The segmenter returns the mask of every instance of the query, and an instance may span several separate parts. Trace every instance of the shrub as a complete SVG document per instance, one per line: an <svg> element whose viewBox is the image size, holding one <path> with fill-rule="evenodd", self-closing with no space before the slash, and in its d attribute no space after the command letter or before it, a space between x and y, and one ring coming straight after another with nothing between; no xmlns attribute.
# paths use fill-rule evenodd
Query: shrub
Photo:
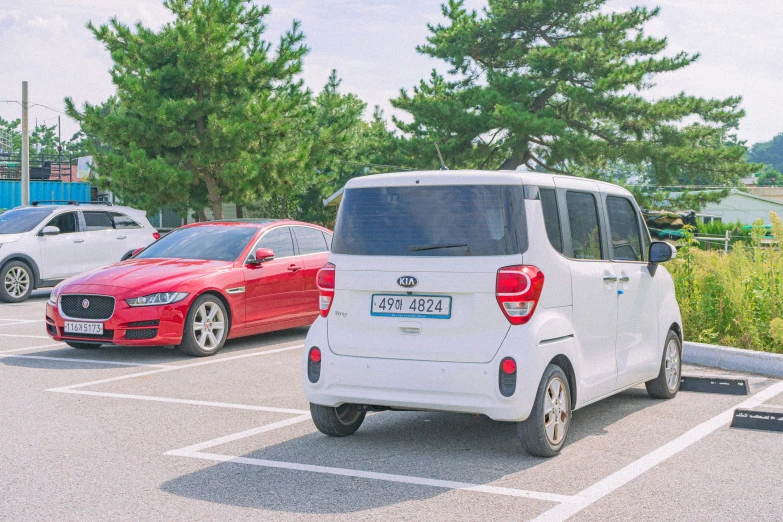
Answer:
<svg viewBox="0 0 783 522"><path fill-rule="evenodd" d="M687 230L677 257L671 265L671 269L682 314L685 337L690 340L772 352L783 352L783 292L781 287L783 268L783 252L779 249L761 247L762 230L757 225L752 232L750 244L736 243L728 254L717 251L706 251L698 249L692 230ZM772 217L773 231L783 235L783 224L778 216Z"/></svg>

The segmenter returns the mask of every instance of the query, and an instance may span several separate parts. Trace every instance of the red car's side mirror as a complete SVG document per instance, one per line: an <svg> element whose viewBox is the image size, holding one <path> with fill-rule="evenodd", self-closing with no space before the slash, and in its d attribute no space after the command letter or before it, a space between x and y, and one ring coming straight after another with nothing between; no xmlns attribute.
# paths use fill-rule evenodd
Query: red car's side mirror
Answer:
<svg viewBox="0 0 783 522"><path fill-rule="evenodd" d="M272 249L264 248L259 248L254 252L254 257L250 260L252 264L258 264L270 261L274 259L275 257L274 251Z"/></svg>

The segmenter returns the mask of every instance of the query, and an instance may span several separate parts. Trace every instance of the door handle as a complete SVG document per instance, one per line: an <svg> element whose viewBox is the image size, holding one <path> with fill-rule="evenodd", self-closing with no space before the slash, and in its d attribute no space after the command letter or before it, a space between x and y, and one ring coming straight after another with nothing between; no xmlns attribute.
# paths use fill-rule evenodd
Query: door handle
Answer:
<svg viewBox="0 0 783 522"><path fill-rule="evenodd" d="M616 276L608 275L604 275L603 278L604 282L617 282L617 278Z"/></svg>
<svg viewBox="0 0 783 522"><path fill-rule="evenodd" d="M295 272L301 269L302 267L299 265L291 264L288 268L289 271Z"/></svg>
<svg viewBox="0 0 783 522"><path fill-rule="evenodd" d="M627 276L621 276L619 279L620 282L626 283L630 281L630 277L626 275Z"/></svg>
<svg viewBox="0 0 783 522"><path fill-rule="evenodd" d="M83 243L84 241L84 239L75 239L74 238L73 243Z"/></svg>
<svg viewBox="0 0 783 522"><path fill-rule="evenodd" d="M120 240L126 239L126 236L117 236L117 239Z"/></svg>

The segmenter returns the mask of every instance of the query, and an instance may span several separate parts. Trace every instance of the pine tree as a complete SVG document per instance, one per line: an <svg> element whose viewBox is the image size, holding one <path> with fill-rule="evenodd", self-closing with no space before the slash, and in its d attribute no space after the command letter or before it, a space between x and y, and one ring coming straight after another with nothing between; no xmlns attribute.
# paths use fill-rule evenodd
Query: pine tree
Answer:
<svg viewBox="0 0 783 522"><path fill-rule="evenodd" d="M743 160L745 146L730 134L744 114L739 106L741 98L706 99L684 93L652 100L642 96L657 74L680 70L696 61L699 56L681 52L666 56L667 40L646 35L642 27L660 12L639 7L623 12L607 12L604 0L490 0L482 15L465 9L461 0L451 0L441 8L448 23L429 27L428 43L417 48L419 52L445 61L451 68L446 76L433 71L428 81L422 80L410 93L404 90L391 104L411 114L412 121L395 120L398 127L411 138L410 146L416 148L425 166L433 166L433 142L438 143L450 167L513 169L521 165L559 173L590 175L614 162L642 166L651 173L652 182L663 185L697 179L723 183L737 179L756 168Z"/></svg>
<svg viewBox="0 0 783 522"><path fill-rule="evenodd" d="M222 203L228 201L243 204L257 198L281 177L280 166L303 161L307 154L291 138L307 108L310 95L298 78L307 49L298 21L281 37L276 48L262 38L269 6L258 7L249 0L167 0L164 4L176 18L156 32L137 24L132 28L113 18L108 25L87 24L96 39L103 43L113 59L111 74L118 93L104 105L87 104L80 113L70 99L65 99L69 115L78 120L84 133L92 138L89 147L95 158L97 182L109 188L122 199L148 209L170 206L182 210L210 206L216 219L223 218Z"/></svg>

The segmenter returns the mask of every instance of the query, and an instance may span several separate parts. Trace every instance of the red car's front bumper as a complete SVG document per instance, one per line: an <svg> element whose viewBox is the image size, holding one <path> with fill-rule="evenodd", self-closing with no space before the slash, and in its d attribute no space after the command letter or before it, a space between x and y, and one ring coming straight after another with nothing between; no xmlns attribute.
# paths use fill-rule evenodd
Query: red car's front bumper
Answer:
<svg viewBox="0 0 783 522"><path fill-rule="evenodd" d="M100 321L81 319L64 319L57 306L48 301L46 309L46 332L56 341L68 341L136 346L151 346L176 345L181 343L184 322L190 303L190 299L170 305L142 307L129 307L124 299L117 297L113 314L109 319ZM102 323L104 333L100 335L64 333L64 324L66 320L79 322Z"/></svg>

